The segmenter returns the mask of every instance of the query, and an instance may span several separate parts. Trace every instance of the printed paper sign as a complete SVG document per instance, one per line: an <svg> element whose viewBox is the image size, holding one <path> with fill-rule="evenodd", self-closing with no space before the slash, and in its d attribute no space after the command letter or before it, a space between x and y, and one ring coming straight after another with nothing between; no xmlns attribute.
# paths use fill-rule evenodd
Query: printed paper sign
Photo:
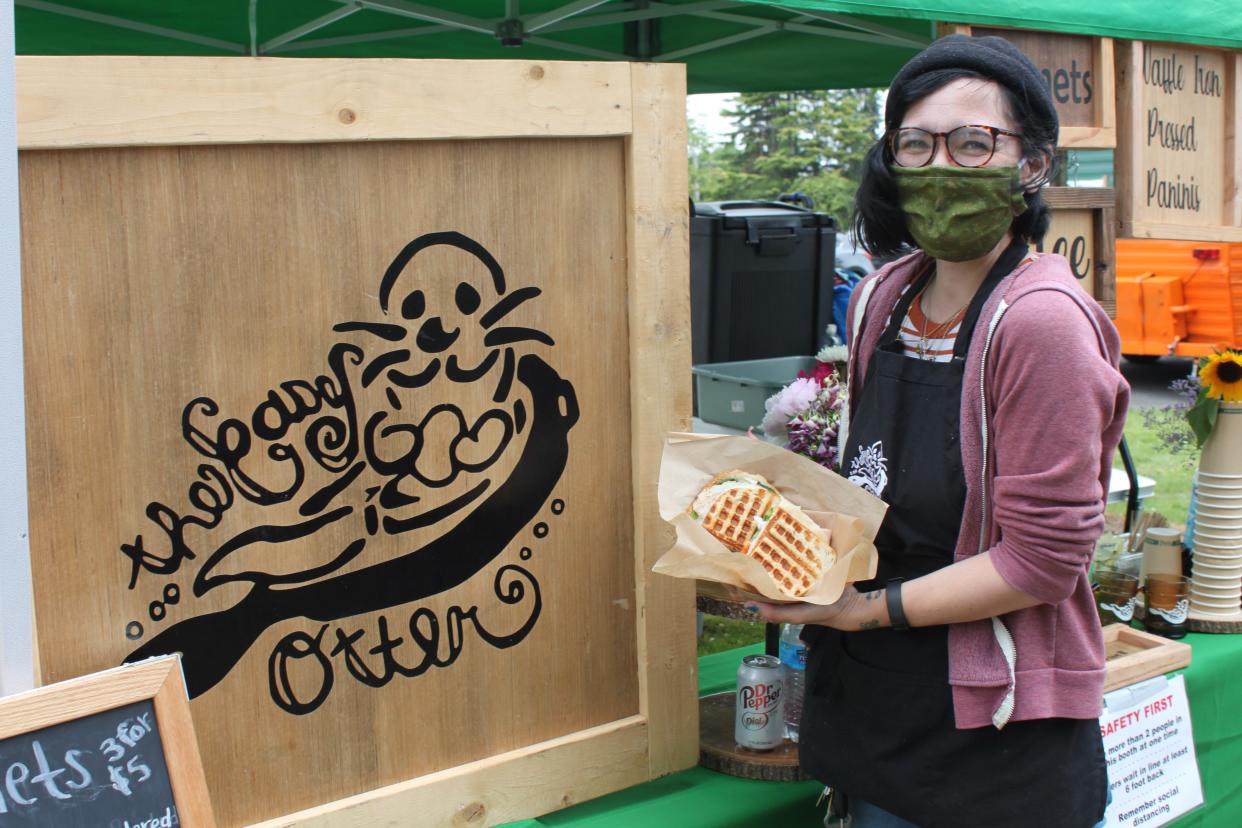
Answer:
<svg viewBox="0 0 1242 828"><path fill-rule="evenodd" d="M1190 714L1183 675L1167 680L1162 677L1109 695L1100 722L1107 761L1112 800L1106 812L1106 827L1113 828L1156 828L1204 803L1195 753Z"/></svg>

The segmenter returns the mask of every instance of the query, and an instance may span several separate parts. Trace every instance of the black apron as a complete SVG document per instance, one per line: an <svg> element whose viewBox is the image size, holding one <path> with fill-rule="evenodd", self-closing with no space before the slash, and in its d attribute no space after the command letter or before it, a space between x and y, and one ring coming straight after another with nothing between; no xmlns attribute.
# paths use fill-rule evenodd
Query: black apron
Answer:
<svg viewBox="0 0 1242 828"><path fill-rule="evenodd" d="M1106 767L1097 720L1052 719L1012 722L999 732L994 727L956 730L948 674L948 628L944 626L843 633L809 625L803 635L810 645L800 747L802 768L816 779L925 828L940 826L1048 826L1089 828L1103 818L1107 788ZM890 506L876 538L879 560L876 579L856 584L860 591L880 589L892 578L914 579L952 563L966 495L960 448L960 412L965 356L983 305L995 286L1025 257L1027 246L1017 241L1004 252L979 289L961 323L951 362L939 363L904 356L897 334L911 303L932 276L930 268L905 292L870 361L862 394L857 403L842 464L842 474L868 482Z"/></svg>

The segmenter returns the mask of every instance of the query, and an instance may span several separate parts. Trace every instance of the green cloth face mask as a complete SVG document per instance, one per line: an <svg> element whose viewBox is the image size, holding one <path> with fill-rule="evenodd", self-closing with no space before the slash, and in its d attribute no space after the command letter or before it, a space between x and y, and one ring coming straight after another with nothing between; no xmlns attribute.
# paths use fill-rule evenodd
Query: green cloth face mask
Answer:
<svg viewBox="0 0 1242 828"><path fill-rule="evenodd" d="M954 262L968 261L982 257L994 248L1011 225L1013 219L1028 209L1019 182L1019 172L1016 166L970 168L953 166L900 167L894 165L891 169L896 180L900 207L905 215L910 234L922 250L934 258Z"/></svg>

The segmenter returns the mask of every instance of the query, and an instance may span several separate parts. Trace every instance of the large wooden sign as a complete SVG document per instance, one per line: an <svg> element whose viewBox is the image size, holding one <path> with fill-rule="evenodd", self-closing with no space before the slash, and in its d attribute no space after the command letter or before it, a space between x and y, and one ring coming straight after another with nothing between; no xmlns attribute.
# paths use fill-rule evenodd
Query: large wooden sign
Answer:
<svg viewBox="0 0 1242 828"><path fill-rule="evenodd" d="M345 807L353 824L489 824L533 816L693 764L697 755L692 584L651 575L649 566L668 543L654 500L662 434L689 425L689 370L683 67L595 63L91 58L22 58L19 62L19 123L32 549L38 641L45 678L55 680L161 653L181 652L216 813L223 824L339 824Z"/></svg>
<svg viewBox="0 0 1242 828"><path fill-rule="evenodd" d="M1117 142L1113 42L1110 38L970 25L952 24L940 26L941 34L964 34L978 37L997 36L1009 41L1027 55L1041 72L1055 103L1060 122L1058 146L1062 148L1113 148Z"/></svg>
<svg viewBox="0 0 1242 828"><path fill-rule="evenodd" d="M1119 138L1116 165L1120 232L1125 237L1231 241L1242 241L1242 163L1239 133L1242 117L1242 53L1181 44L1125 42L1118 47Z"/></svg>
<svg viewBox="0 0 1242 828"><path fill-rule="evenodd" d="M10 828L94 828L98 826L130 826L134 828L161 828L165 826L208 828L215 826L177 657L171 656L117 668L0 699L0 813L0 825Z"/></svg>
<svg viewBox="0 0 1242 828"><path fill-rule="evenodd" d="M1111 189L1097 188L1050 187L1043 190L1043 198L1051 209L1052 218L1049 230L1036 249L1060 254L1066 258L1075 276L1083 287L1112 317L1116 309L1114 248L1115 232L1115 192Z"/></svg>

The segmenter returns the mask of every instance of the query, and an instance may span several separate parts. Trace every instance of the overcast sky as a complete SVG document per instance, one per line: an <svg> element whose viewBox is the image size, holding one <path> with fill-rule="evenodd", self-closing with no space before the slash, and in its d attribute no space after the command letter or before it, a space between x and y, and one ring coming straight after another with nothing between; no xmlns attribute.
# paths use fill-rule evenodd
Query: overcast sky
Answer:
<svg viewBox="0 0 1242 828"><path fill-rule="evenodd" d="M723 140L732 130L731 122L726 118L720 115L720 111L728 107L735 96L730 93L722 94L699 94L687 96L687 113L688 119L693 120L702 126L714 141Z"/></svg>
<svg viewBox="0 0 1242 828"><path fill-rule="evenodd" d="M736 96L733 92L719 94L699 94L687 96L687 118L700 124L714 141L723 141L732 130L732 124L728 119L720 115L721 110L729 107ZM880 106L882 112L886 99L886 89L880 95ZM877 137L882 131L882 122L877 128Z"/></svg>

